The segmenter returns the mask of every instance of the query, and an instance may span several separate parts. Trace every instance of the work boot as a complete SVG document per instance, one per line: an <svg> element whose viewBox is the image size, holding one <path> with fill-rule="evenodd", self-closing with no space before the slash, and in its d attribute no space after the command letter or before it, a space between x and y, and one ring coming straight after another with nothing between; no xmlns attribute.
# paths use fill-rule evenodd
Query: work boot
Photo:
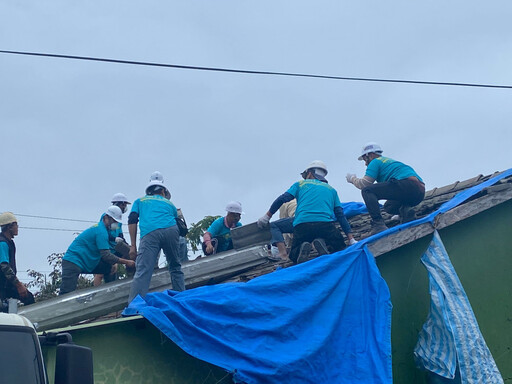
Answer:
<svg viewBox="0 0 512 384"><path fill-rule="evenodd" d="M312 247L311 243L307 242L303 242L301 245L299 255L297 258L297 264L303 263L309 259L309 255L312 249Z"/></svg>
<svg viewBox="0 0 512 384"><path fill-rule="evenodd" d="M371 223L371 228L369 236L370 235L371 236L381 232L387 230L388 228L384 222L383 218L379 220L372 220Z"/></svg>
<svg viewBox="0 0 512 384"><path fill-rule="evenodd" d="M323 238L318 238L314 240L313 240L312 244L316 250L318 254L318 256L324 255L329 253L327 246Z"/></svg>
<svg viewBox="0 0 512 384"><path fill-rule="evenodd" d="M415 210L411 207L407 205L402 205L399 210L400 218L400 222L401 224L416 220L416 215Z"/></svg>

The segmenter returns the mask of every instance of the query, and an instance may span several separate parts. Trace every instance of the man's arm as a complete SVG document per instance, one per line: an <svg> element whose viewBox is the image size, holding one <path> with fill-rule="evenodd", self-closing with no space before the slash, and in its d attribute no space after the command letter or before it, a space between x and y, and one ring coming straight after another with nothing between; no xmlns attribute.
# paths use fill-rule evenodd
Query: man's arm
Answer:
<svg viewBox="0 0 512 384"><path fill-rule="evenodd" d="M344 214L343 209L341 206L337 206L334 208L334 212L335 216L339 223L343 231L346 235L349 240L349 241L353 239L354 239L351 229L350 225Z"/></svg>
<svg viewBox="0 0 512 384"><path fill-rule="evenodd" d="M117 263L124 264L129 267L134 267L136 263L132 260L128 260L120 258L111 253L108 249L102 249L104 250L100 250L101 259L107 263L113 265Z"/></svg>
<svg viewBox="0 0 512 384"><path fill-rule="evenodd" d="M281 205L294 199L296 197L289 193L290 192L285 192L276 199L272 204L268 212L257 221L257 224L259 228L263 228L267 226L272 216L281 206Z"/></svg>
<svg viewBox="0 0 512 384"><path fill-rule="evenodd" d="M17 290L20 297L25 297L28 293L28 291L24 284L20 282L9 264L5 262L4 262L0 264L0 269L1 271L4 275L7 281L9 281Z"/></svg>
<svg viewBox="0 0 512 384"><path fill-rule="evenodd" d="M136 240L137 236L137 225L139 217L138 213L132 211L129 215L128 220L128 227L131 243L129 254L130 258L135 261L137 254Z"/></svg>
<svg viewBox="0 0 512 384"><path fill-rule="evenodd" d="M362 189L368 186L373 184L375 181L375 179L370 177L366 175L362 178L356 178L358 177L354 174L347 174L346 178L348 182L353 184L353 185L359 189Z"/></svg>

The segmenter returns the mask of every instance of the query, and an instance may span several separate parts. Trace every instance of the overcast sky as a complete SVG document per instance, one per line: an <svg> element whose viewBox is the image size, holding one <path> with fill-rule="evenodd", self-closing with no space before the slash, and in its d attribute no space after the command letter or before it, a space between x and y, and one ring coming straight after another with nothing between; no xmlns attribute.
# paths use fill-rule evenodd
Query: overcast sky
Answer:
<svg viewBox="0 0 512 384"><path fill-rule="evenodd" d="M347 172L364 175L364 163L356 161L364 142L378 141L384 149L384 154L413 166L426 183L428 189L509 168L512 137L512 89L497 89L346 81L222 73L0 54L0 109L1 157L0 210L19 214L20 233L16 239L18 270L35 269L48 272L46 256L53 252L64 252L75 236L73 231L30 229L41 228L84 230L89 223L30 218L21 214L94 221L108 208L112 194L123 191L131 201L142 196L151 172L161 170L176 206L181 207L189 224L209 215L223 214L229 200L240 200L244 210L243 223L253 222L265 212L273 200L299 178L299 173L314 159L324 160L329 170L328 180L338 191L342 201L362 201L359 191L344 180ZM25 51L197 66L374 78L512 85L512 3L508 1L274 1L91 1L87 2L2 0L0 4L0 50Z"/></svg>

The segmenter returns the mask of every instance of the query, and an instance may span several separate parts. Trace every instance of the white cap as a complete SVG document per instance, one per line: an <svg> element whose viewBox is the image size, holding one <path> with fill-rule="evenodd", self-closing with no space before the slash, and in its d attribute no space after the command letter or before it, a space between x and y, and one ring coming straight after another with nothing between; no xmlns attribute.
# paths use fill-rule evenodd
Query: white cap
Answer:
<svg viewBox="0 0 512 384"><path fill-rule="evenodd" d="M114 219L115 221L120 223L122 220L122 211L118 206L112 205L114 206L110 206L106 211L105 214Z"/></svg>
<svg viewBox="0 0 512 384"><path fill-rule="evenodd" d="M242 207L240 202L236 201L232 201L228 203L226 207L226 211L229 212L241 214L244 214L243 210L242 212Z"/></svg>
<svg viewBox="0 0 512 384"><path fill-rule="evenodd" d="M381 154L383 151L381 147L378 143L374 142L367 142L362 149L361 154L362 155L358 157L358 160L363 160L363 156L368 154L371 153L376 153Z"/></svg>
<svg viewBox="0 0 512 384"><path fill-rule="evenodd" d="M128 200L126 196L122 193L117 193L115 194L114 194L111 200L112 203L119 202L124 202L128 204L131 204Z"/></svg>
<svg viewBox="0 0 512 384"><path fill-rule="evenodd" d="M5 212L1 214L0 215L0 226L2 226L16 222L17 222L17 220L13 213L9 212Z"/></svg>
<svg viewBox="0 0 512 384"><path fill-rule="evenodd" d="M164 179L162 173L158 171L156 171L152 173L149 180L150 182L155 181L160 181L162 184L164 181Z"/></svg>

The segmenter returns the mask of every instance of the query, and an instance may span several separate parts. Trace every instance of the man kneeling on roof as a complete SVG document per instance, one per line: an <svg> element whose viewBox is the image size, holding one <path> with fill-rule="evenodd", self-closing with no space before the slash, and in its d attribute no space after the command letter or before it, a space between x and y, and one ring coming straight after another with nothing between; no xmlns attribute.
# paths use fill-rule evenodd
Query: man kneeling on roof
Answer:
<svg viewBox="0 0 512 384"><path fill-rule="evenodd" d="M62 283L60 289L60 295L71 292L76 290L79 275L82 273L89 274L102 274L107 278L113 271L113 266L117 263L125 264L128 267L134 267L136 263L132 260L128 260L120 258L111 253L109 241L109 231L115 231L121 222L122 216L122 212L119 207L113 205L108 208L98 224L96 224L83 232L74 240L64 255L62 263Z"/></svg>
<svg viewBox="0 0 512 384"><path fill-rule="evenodd" d="M313 244L319 255L340 251L346 247L343 236L335 224L334 216L351 243L355 242L348 222L345 216L336 190L330 186L325 178L327 174L327 169L323 161L315 160L301 174L304 180L294 183L288 190L273 202L268 212L258 220L258 226L262 228L268 225L270 219L283 203L297 199L297 203L294 222L293 239L289 258L296 263L307 261Z"/></svg>
<svg viewBox="0 0 512 384"><path fill-rule="evenodd" d="M387 229L381 214L378 200L387 199L383 209L388 213L393 215L400 214L401 224L417 219L413 207L417 205L424 199L425 191L425 184L413 168L405 164L387 157L383 157L380 145L374 142L369 142L363 148L358 160L364 160L367 169L364 178L357 178L355 174L347 174L347 181L360 189L363 198L371 218L371 235L378 233Z"/></svg>
<svg viewBox="0 0 512 384"><path fill-rule="evenodd" d="M227 213L225 217L221 217L215 220L209 227L203 236L202 248L205 256L211 255L233 249L233 244L231 236L231 229L242 226L240 222L241 216L243 213L241 203L236 201L232 201L227 204L226 209Z"/></svg>

